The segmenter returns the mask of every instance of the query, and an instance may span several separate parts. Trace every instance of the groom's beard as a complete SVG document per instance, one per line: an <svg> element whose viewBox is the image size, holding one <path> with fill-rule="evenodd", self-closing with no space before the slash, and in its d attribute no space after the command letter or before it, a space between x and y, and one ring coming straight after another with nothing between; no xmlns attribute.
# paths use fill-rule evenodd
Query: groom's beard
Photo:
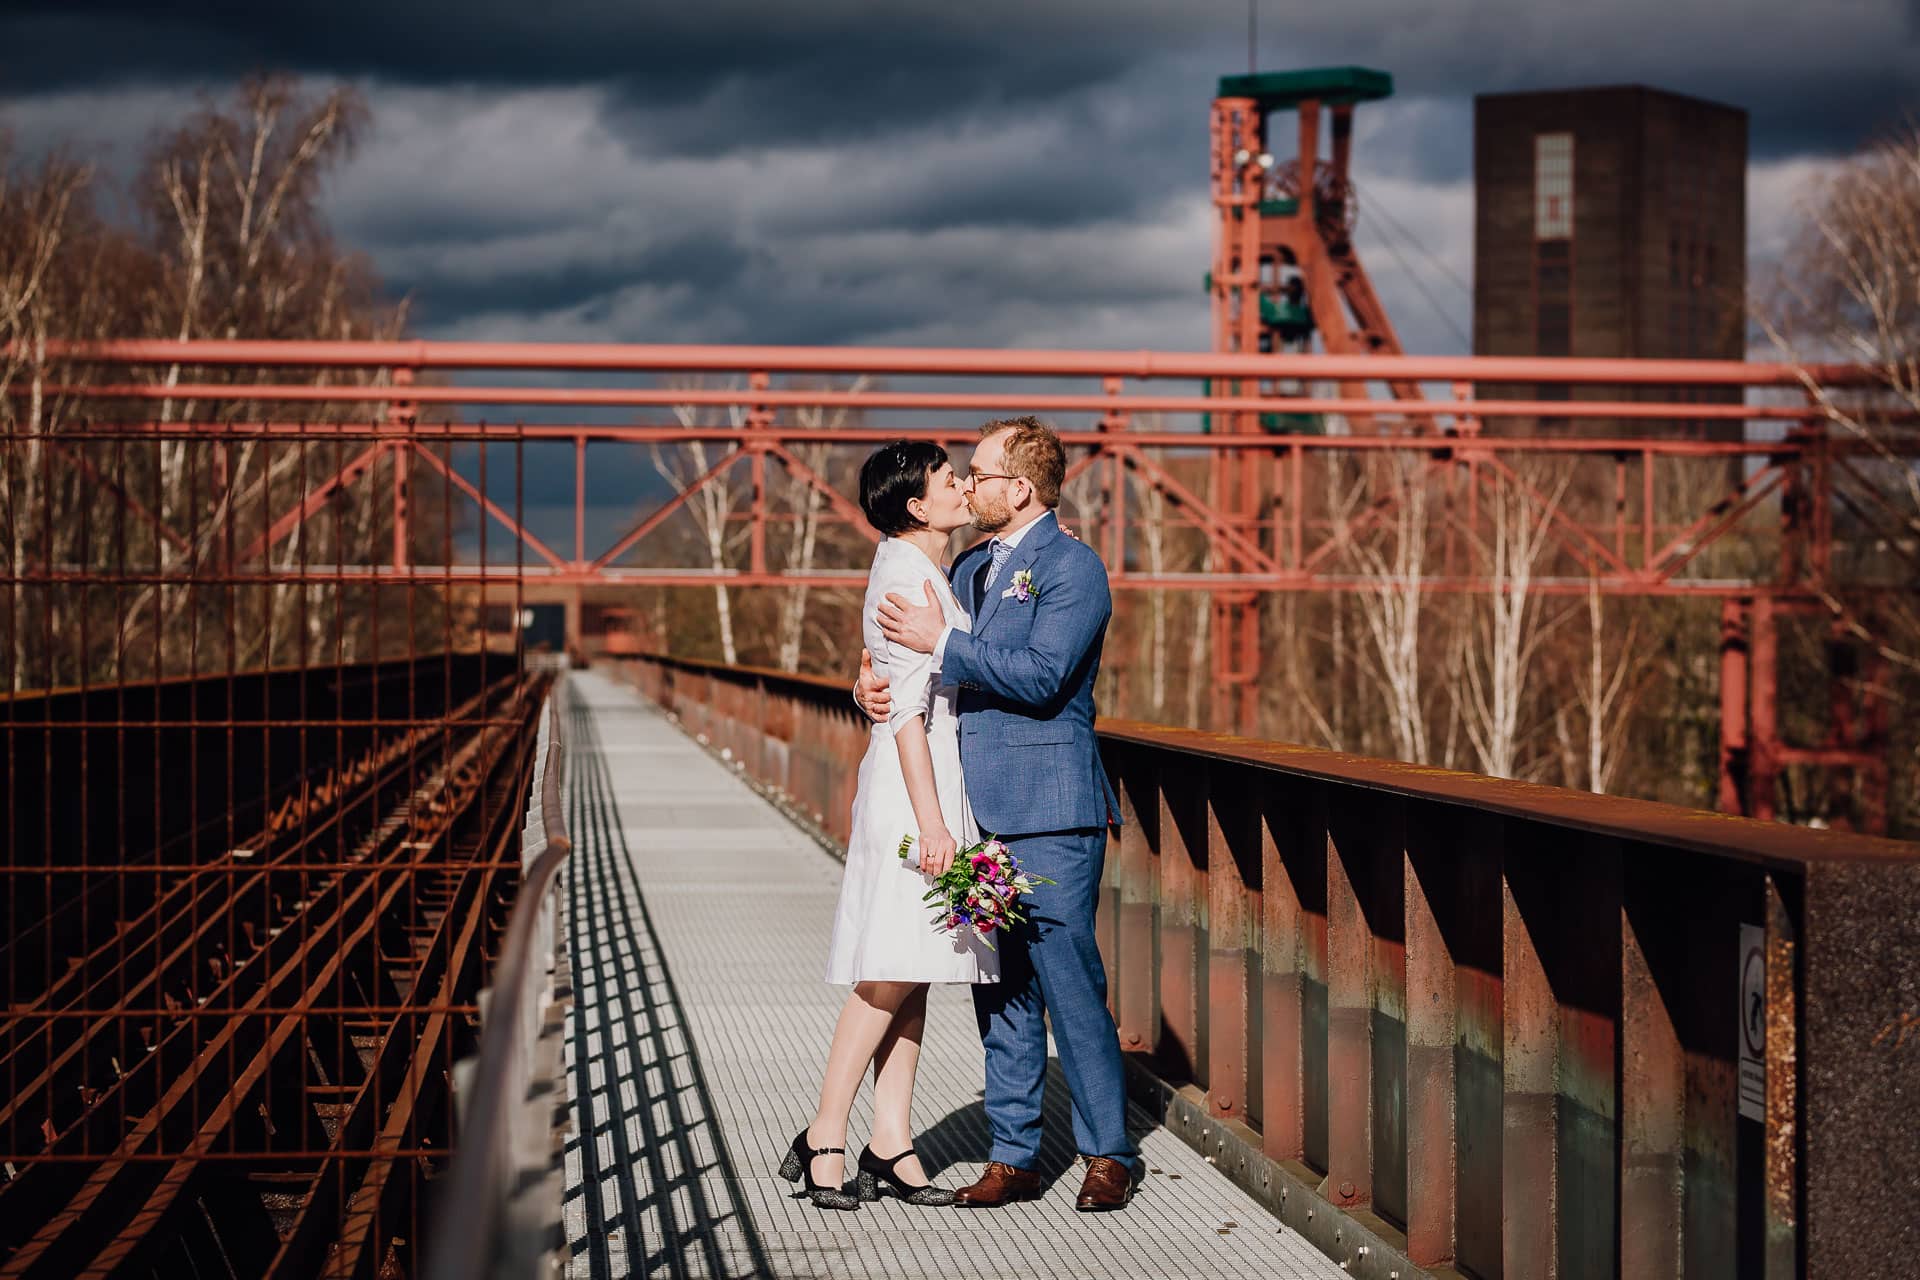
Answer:
<svg viewBox="0 0 1920 1280"><path fill-rule="evenodd" d="M1010 505L1004 502L992 503L984 501L976 497L971 504L974 526L982 532L995 533L1009 525L1013 515Z"/></svg>

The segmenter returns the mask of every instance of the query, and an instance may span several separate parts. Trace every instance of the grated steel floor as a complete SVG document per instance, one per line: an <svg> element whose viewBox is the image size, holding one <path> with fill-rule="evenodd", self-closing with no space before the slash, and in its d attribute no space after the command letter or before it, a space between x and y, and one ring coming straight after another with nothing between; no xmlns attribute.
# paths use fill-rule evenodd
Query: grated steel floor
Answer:
<svg viewBox="0 0 1920 1280"><path fill-rule="evenodd" d="M567 1075L576 1128L566 1144L568 1276L807 1277L1338 1277L1342 1272L1137 1108L1132 1119L1151 1172L1126 1212L1082 1216L1072 1206L1080 1181L1057 1063L1050 1072L1044 1169L1055 1178L1043 1200L991 1211L913 1208L888 1199L849 1214L816 1210L774 1173L788 1141L810 1118L827 1043L846 989L821 982L841 866L632 691L596 673L574 673L568 817L575 844L567 907L575 996L567 1028ZM989 1147L980 1091L982 1052L964 987L933 988L916 1101L917 1150L935 1182L956 1187L976 1177ZM870 1122L865 1091L855 1109L847 1146L857 1152Z"/></svg>

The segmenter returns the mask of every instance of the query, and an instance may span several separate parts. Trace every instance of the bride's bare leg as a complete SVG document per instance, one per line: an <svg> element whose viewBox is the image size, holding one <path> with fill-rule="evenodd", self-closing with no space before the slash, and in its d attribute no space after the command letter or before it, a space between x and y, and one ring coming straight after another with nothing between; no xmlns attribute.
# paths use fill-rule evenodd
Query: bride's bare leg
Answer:
<svg viewBox="0 0 1920 1280"><path fill-rule="evenodd" d="M926 1012L928 986L920 983L899 1007L875 1055L874 1127L868 1142L875 1154L885 1160L913 1146L911 1107ZM923 1183L927 1180L916 1155L900 1162L895 1171L901 1179L911 1185Z"/></svg>
<svg viewBox="0 0 1920 1280"><path fill-rule="evenodd" d="M845 1147L849 1113L867 1069L901 1006L917 987L924 993L924 985L905 982L863 982L855 985L839 1016L822 1081L818 1109L808 1129L807 1145L814 1148ZM838 1188L844 1180L844 1158L837 1154L814 1157L812 1171L815 1183Z"/></svg>

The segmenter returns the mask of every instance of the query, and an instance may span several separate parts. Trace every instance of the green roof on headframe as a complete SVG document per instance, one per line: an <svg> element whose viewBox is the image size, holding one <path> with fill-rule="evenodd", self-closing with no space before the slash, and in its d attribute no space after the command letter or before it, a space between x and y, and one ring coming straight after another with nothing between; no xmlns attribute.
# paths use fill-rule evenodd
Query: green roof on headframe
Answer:
<svg viewBox="0 0 1920 1280"><path fill-rule="evenodd" d="M1387 98L1394 92L1390 73L1361 67L1348 66L1227 76L1220 77L1217 96L1253 98L1266 110L1295 108L1302 100L1317 99L1331 105L1350 104Z"/></svg>

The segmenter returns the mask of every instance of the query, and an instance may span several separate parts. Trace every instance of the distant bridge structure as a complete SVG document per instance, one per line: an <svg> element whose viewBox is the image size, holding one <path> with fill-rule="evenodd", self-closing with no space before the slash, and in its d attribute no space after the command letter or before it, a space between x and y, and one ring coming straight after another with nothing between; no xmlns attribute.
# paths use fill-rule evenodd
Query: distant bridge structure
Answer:
<svg viewBox="0 0 1920 1280"><path fill-rule="evenodd" d="M54 502L109 504L44 511L57 524L131 522L160 548L150 565L114 564L102 537L98 565L32 560L9 566L9 582L31 595L120 581L212 589L426 585L568 606L568 642L578 645L583 592L618 586L855 587L865 582L864 556L796 561L785 544L798 516L774 501L775 484L804 491L809 525L873 538L842 478L875 442L907 435L962 446L984 418L1035 411L1056 420L1070 449L1068 522L1104 556L1115 590L1195 592L1250 600L1266 593L1506 593L1514 581L1484 555L1500 505L1537 526L1545 549L1525 588L1542 596L1676 597L1718 602L1723 613L1721 808L1771 817L1778 778L1789 765L1823 765L1854 798L1863 829L1885 829L1886 706L1870 692L1886 659L1861 639L1886 593L1911 592L1920 559L1887 456L1915 457L1920 435L1870 445L1833 428L1818 394L1873 396L1872 375L1858 368L1731 362L1268 354L532 344L117 341L51 345L46 377L15 388L59 409L59 430L17 433L8 466L41 475ZM1834 719L1820 741L1786 742L1778 713L1778 628L1796 615L1830 626ZM661 501L600 541L589 541L588 507L610 500L593 475L607 449L697 450L702 461ZM343 503L380 506L381 546L362 541L323 563L309 548ZM571 530L536 529L523 495L530 470L548 478L571 466ZM1216 688L1251 688L1263 659L1256 628L1216 637ZM1416 510L1435 522L1424 559L1410 570L1360 553ZM697 553L684 534L690 506L725 485L723 554ZM1149 534L1173 530L1199 547L1191 565L1153 564ZM1620 399L1508 399L1514 386L1613 389ZM196 490L196 509L152 489L160 465ZM1541 415L1604 429L1596 435L1531 433ZM1242 722L1245 697L1217 701L1220 728ZM416 476L444 491L432 510L413 500ZM1702 423L1746 429L1747 438L1699 438ZM1744 396L1744 403L1698 402L1701 387Z"/></svg>

